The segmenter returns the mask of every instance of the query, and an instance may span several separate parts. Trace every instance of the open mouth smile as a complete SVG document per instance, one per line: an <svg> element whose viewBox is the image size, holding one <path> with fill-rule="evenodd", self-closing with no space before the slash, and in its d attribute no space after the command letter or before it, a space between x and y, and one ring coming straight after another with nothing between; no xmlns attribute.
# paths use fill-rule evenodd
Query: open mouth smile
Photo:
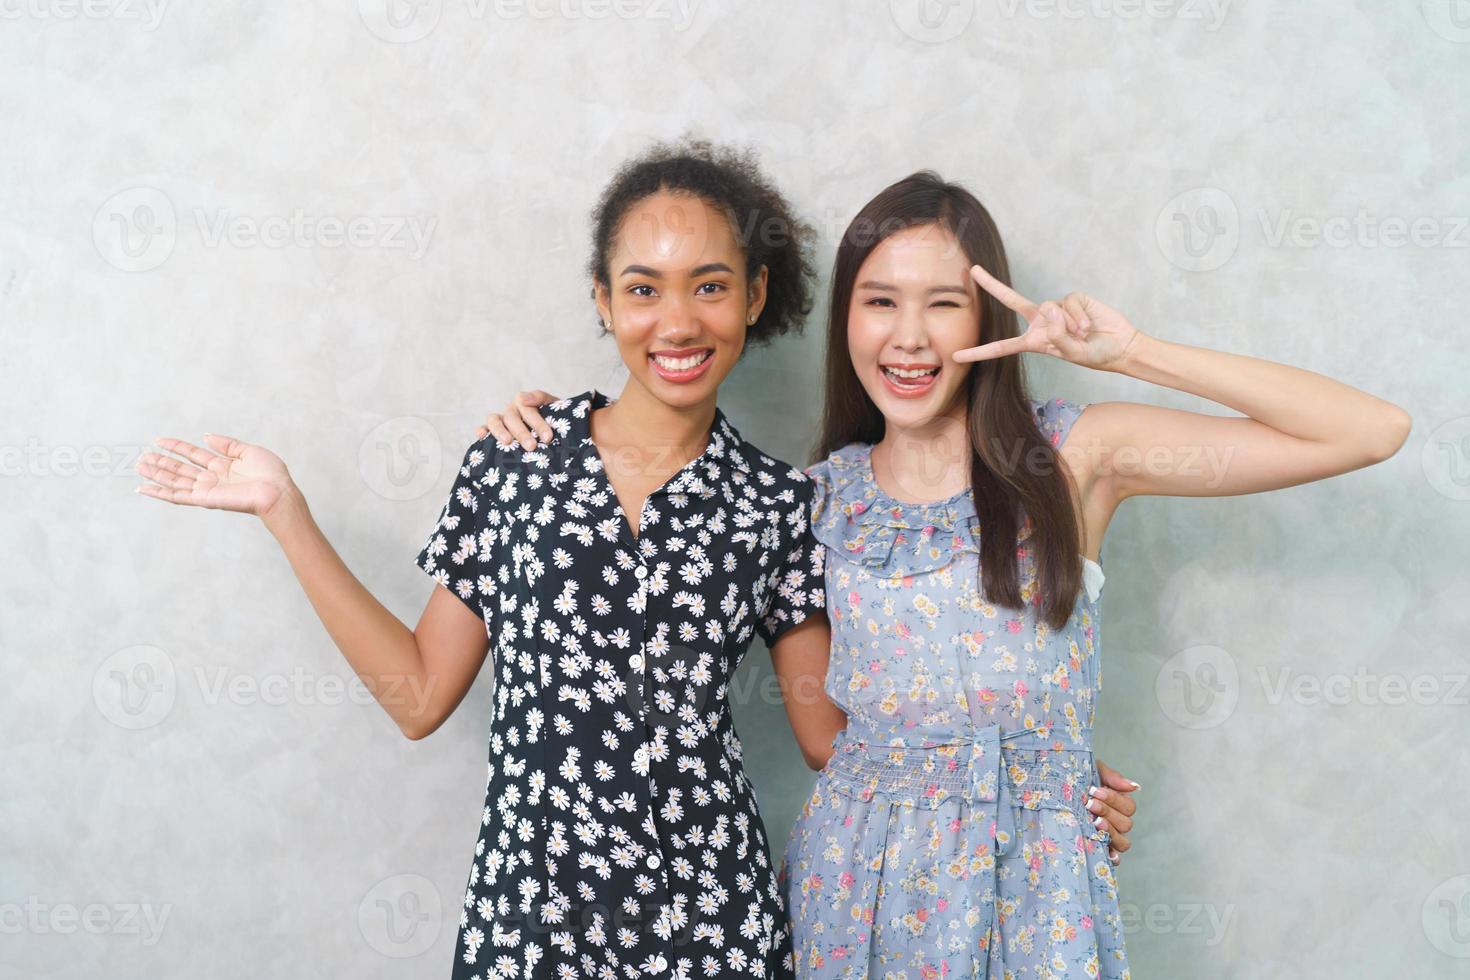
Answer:
<svg viewBox="0 0 1470 980"><path fill-rule="evenodd" d="M710 348L700 348L689 350L679 350L657 351L649 354L649 362L656 374L665 380L675 383L685 383L695 380L707 372L713 360L714 350Z"/></svg>
<svg viewBox="0 0 1470 980"><path fill-rule="evenodd" d="M928 392L933 386L942 368L940 365L924 364L890 364L880 366L880 372L887 388L900 397L918 397Z"/></svg>

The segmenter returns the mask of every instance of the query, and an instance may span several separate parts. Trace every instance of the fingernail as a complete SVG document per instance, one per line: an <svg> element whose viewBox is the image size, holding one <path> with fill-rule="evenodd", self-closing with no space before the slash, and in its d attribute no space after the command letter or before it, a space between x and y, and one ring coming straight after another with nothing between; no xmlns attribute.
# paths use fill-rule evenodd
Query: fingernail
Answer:
<svg viewBox="0 0 1470 980"><path fill-rule="evenodd" d="M1110 849L1109 854L1110 860L1116 863L1119 858L1119 854L1115 849Z"/></svg>
<svg viewBox="0 0 1470 980"><path fill-rule="evenodd" d="M1140 789L1141 785L1135 781L1129 780L1130 783L1134 789Z"/></svg>
<svg viewBox="0 0 1470 980"><path fill-rule="evenodd" d="M1095 797L1100 797L1100 790L1095 786L1090 786L1088 792L1089 795Z"/></svg>
<svg viewBox="0 0 1470 980"><path fill-rule="evenodd" d="M1104 820L1099 816L1093 821L1095 826L1099 829L1102 829L1104 825Z"/></svg>

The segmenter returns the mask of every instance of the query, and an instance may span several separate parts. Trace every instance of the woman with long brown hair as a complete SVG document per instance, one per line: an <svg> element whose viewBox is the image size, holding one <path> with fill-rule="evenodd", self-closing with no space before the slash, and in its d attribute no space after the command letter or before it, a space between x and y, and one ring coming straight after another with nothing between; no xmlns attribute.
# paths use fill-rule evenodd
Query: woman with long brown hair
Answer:
<svg viewBox="0 0 1470 980"><path fill-rule="evenodd" d="M170 503L258 515L280 545L331 637L407 738L426 738L457 709L489 655L496 679L483 805L455 940L454 980L638 977L671 980L729 974L781 980L794 976L788 916L731 715L727 683L755 636L780 649L823 604L819 549L808 536L810 480L741 437L717 406L718 388L748 347L800 329L811 306L810 234L749 155L697 141L654 146L613 173L594 212L590 280L597 316L630 375L616 398L592 389L548 407L549 437L529 450L477 441L467 447L446 500L415 561L437 583L415 627L402 623L363 587L326 540L284 462L267 448L215 433L204 447L168 438L139 462L143 493ZM775 230L769 240L744 241L736 233L744 223Z"/></svg>
<svg viewBox="0 0 1470 980"><path fill-rule="evenodd" d="M1328 477L1387 459L1404 443L1410 419L1393 404L1307 370L1150 338L1101 300L1079 293L1037 306L1011 289L1004 246L989 212L966 189L923 171L886 188L856 216L839 246L832 286L821 460L806 471L815 481L813 531L826 547L827 612L833 634L825 688L850 717L788 842L782 873L790 900L798 972L809 977L924 975L1130 977L1117 889L1105 852L1111 837L1090 811L1093 725L1101 684L1100 639L1101 543L1119 503L1143 494L1221 496L1263 491ZM1246 415L1227 419L1123 401L1094 404L1028 397L1019 352L1038 352L1209 397ZM1016 313L1029 325L1016 335Z"/></svg>

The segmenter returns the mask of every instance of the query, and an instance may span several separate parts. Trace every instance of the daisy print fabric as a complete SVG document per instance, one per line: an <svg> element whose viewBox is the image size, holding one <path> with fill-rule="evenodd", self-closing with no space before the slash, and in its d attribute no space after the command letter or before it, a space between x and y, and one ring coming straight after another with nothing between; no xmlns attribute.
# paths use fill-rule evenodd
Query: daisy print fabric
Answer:
<svg viewBox="0 0 1470 980"><path fill-rule="evenodd" d="M705 451L646 499L635 538L590 437L590 413L612 401L594 389L542 409L555 438L531 451L481 440L467 450L452 491L416 563L485 620L495 678L485 801L456 942L455 979L793 977L789 920L727 702L729 681L757 633L768 644L824 607L823 551L808 526L813 484L802 472L748 445L718 409Z"/></svg>

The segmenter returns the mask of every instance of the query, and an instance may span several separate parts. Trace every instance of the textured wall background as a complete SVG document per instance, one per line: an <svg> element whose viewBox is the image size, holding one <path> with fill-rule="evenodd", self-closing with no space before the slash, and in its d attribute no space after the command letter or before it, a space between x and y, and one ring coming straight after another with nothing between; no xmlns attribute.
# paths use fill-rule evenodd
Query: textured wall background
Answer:
<svg viewBox="0 0 1470 980"><path fill-rule="evenodd" d="M0 973L7 977L446 977L483 791L490 672L434 738L408 743L364 692L319 624L270 537L253 518L170 507L134 494L133 459L156 436L221 431L272 447L288 461L326 532L363 582L411 624L433 586L412 564L479 416L525 385L566 393L622 383L613 346L597 340L583 273L586 213L610 169L648 142L693 127L718 139L750 142L821 233L823 266L846 219L887 182L926 165L970 185L1000 220L1023 293L1095 292L1158 337L1281 360L1343 379L1409 407L1417 423L1408 445L1389 463L1311 486L1240 498L1132 500L1108 533L1100 756L1143 783L1135 847L1119 870L1136 978L1462 977L1470 966L1470 842L1465 834L1470 426L1463 387L1470 175L1470 3L1460 0L1264 3L1221 0L914 0L737 4L712 0L327 0L307 5L4 0L0 10L0 295L5 529L0 702ZM820 309L809 335L747 359L721 402L748 438L785 459L804 459L817 411ZM742 669L738 719L777 854L808 786L757 642ZM1032 363L1034 392L1087 402L1122 398L1224 414L1194 397L1049 361Z"/></svg>

